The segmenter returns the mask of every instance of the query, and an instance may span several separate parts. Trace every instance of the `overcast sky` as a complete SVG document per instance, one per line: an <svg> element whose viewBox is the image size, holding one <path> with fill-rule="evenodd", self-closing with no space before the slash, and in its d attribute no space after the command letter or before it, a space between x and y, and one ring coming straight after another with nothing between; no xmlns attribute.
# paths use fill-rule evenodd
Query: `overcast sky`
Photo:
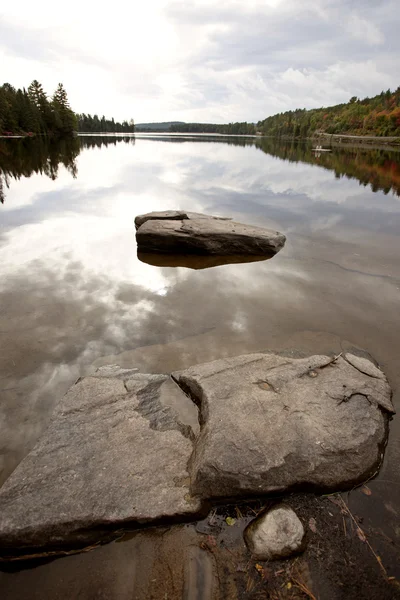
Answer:
<svg viewBox="0 0 400 600"><path fill-rule="evenodd" d="M271 114L299 107L316 107L346 101L352 96L374 95L387 88L396 89L400 84L400 19L399 0L118 0L106 3L71 0L61 5L53 0L13 0L0 10L0 70L2 83L7 81L17 87L27 86L36 77L50 94L60 80L66 87L74 111L103 114L120 119L134 118L136 122L167 120L200 121L204 122L257 121Z"/></svg>

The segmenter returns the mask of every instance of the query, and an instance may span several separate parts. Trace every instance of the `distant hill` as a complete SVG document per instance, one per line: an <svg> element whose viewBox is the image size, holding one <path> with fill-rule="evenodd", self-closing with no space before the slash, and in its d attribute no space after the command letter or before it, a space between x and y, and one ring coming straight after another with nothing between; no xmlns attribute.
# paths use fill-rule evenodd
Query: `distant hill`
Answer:
<svg viewBox="0 0 400 600"><path fill-rule="evenodd" d="M163 122L147 123L143 123L135 124L135 129L138 133L140 131L153 132L151 131L158 132L171 131L171 127L185 125L185 123L180 121L174 121L170 122Z"/></svg>
<svg viewBox="0 0 400 600"><path fill-rule="evenodd" d="M253 123L241 122L225 124L205 123L190 123L176 121L172 122L152 123L142 123L135 125L135 132L160 132L183 133L215 133L229 135L254 135L256 132L256 128Z"/></svg>
<svg viewBox="0 0 400 600"><path fill-rule="evenodd" d="M318 133L355 135L360 136L400 136L400 87L395 91L387 90L374 97L361 99L353 96L348 103L322 108L308 110L304 109L299 109L278 114L268 117L257 124L257 130L266 135L278 137L305 137Z"/></svg>

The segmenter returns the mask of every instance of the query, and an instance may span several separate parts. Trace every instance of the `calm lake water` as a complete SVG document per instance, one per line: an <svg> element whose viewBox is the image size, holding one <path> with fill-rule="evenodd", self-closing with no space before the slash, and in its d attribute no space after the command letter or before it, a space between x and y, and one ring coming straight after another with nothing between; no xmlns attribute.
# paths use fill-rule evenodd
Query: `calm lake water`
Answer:
<svg viewBox="0 0 400 600"><path fill-rule="evenodd" d="M295 349L303 353L337 353L352 346L364 348L376 359L388 377L394 392L394 402L399 408L400 360L400 154L394 151L339 149L317 155L305 144L285 145L269 140L196 136L138 136L134 138L84 137L50 146L41 140L0 140L1 201L0 208L0 477L3 482L33 446L47 424L54 405L76 379L98 365L110 363L136 367L145 372L167 372L204 361L254 351ZM286 247L271 260L201 269L149 265L137 259L134 218L139 213L170 209L182 209L231 217L242 222L274 228L287 234ZM371 541L387 567L394 569L400 541L400 424L397 416L392 420L384 464L377 479L369 482L370 496L355 490L350 497L350 505L376 534Z"/></svg>

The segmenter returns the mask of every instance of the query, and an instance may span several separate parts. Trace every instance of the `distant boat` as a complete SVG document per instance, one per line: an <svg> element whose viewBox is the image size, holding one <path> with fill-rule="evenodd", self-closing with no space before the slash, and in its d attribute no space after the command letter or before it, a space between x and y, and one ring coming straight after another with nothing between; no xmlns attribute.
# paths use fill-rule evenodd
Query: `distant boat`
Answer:
<svg viewBox="0 0 400 600"><path fill-rule="evenodd" d="M312 149L315 152L331 152L331 149L326 149L321 147L323 146L316 146L316 147Z"/></svg>

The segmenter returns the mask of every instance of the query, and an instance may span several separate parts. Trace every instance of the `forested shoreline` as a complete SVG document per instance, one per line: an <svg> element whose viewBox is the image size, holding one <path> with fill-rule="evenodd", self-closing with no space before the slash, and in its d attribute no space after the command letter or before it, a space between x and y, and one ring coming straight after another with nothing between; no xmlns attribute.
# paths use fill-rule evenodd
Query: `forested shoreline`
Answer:
<svg viewBox="0 0 400 600"><path fill-rule="evenodd" d="M400 87L395 92L388 90L374 97L361 99L353 96L348 103L322 108L308 110L304 109L298 109L281 113L269 117L257 123L257 131L268 136L292 138L306 138L318 133L338 134L362 136L376 136L383 137L400 136Z"/></svg>
<svg viewBox="0 0 400 600"><path fill-rule="evenodd" d="M169 130L170 132L193 133L215 133L229 135L256 135L256 127L253 123L241 122L234 122L236 123L223 124L201 123L186 123L172 124Z"/></svg>
<svg viewBox="0 0 400 600"><path fill-rule="evenodd" d="M125 132L133 133L135 128L133 118L129 121L115 122L115 120L88 114L75 114L70 105L66 91L62 83L58 85L53 95L49 97L44 90L42 85L35 79L27 88L17 89L7 82L0 86L0 135L55 135L60 136L71 135L78 131L85 132Z"/></svg>
<svg viewBox="0 0 400 600"><path fill-rule="evenodd" d="M227 124L171 122L139 124L137 131L181 133L198 133L230 135L262 135L297 139L309 137L320 133L362 136L400 137L400 87L395 91L387 90L372 98L359 99L355 96L347 103L310 110L298 109L273 115L255 124L248 122L232 122ZM35 79L27 89L16 89L7 82L0 87L0 134L7 135L71 135L76 132L85 133L135 133L135 124L133 119L120 122L95 114L75 113L70 106L64 85L60 83L52 96L48 97L40 83Z"/></svg>
<svg viewBox="0 0 400 600"><path fill-rule="evenodd" d="M48 97L40 83L35 79L27 89L17 89L8 83L3 84L0 88L0 132L5 135L34 134L70 135L76 130L77 124L76 116L70 106L64 86L60 83L51 98Z"/></svg>
<svg viewBox="0 0 400 600"><path fill-rule="evenodd" d="M115 122L114 118L110 119L106 119L105 116L100 117L96 114L94 115L82 113L83 114L76 114L78 131L82 133L93 133L97 132L102 133L113 133L117 132L130 133L135 133L135 127L134 120L131 118L129 122L125 120L121 122Z"/></svg>

